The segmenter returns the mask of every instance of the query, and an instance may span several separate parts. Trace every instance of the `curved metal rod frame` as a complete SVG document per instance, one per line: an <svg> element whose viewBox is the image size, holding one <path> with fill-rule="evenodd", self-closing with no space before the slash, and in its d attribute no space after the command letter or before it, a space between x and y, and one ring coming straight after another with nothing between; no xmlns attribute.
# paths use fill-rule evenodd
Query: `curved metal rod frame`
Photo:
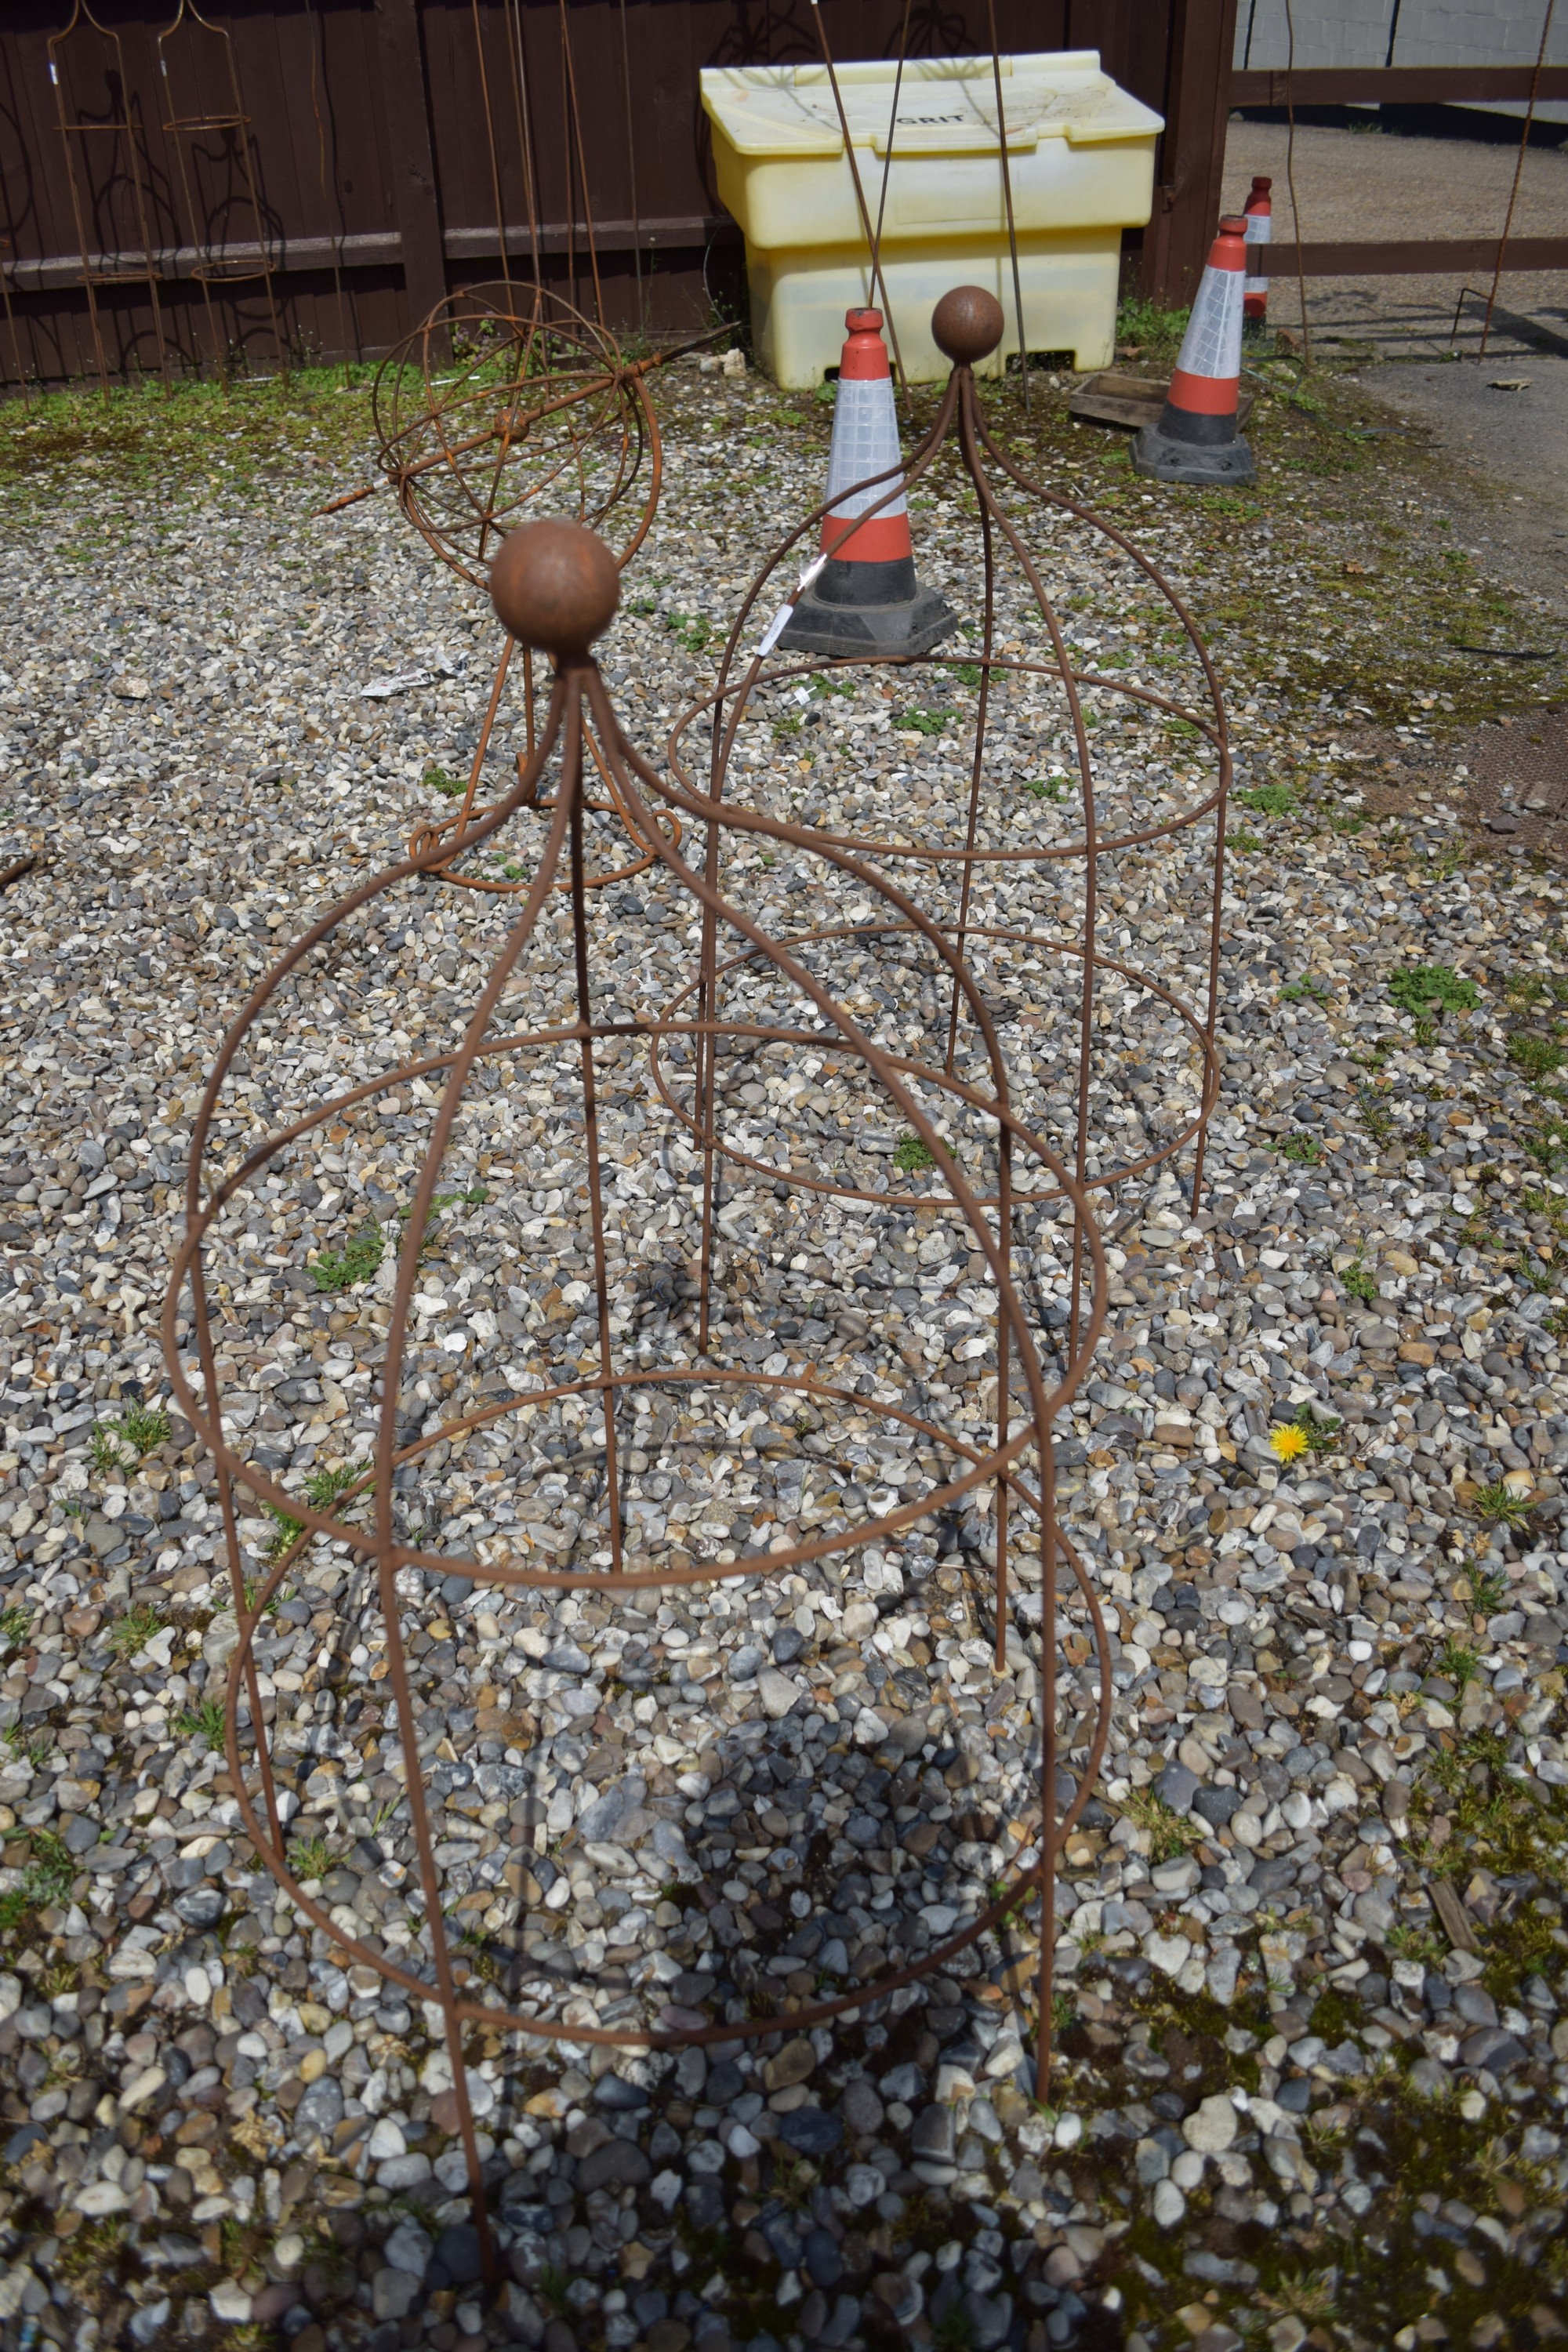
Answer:
<svg viewBox="0 0 1568 2352"><path fill-rule="evenodd" d="M689 790L692 779L682 759L688 734L705 722L710 798L726 803L738 730L755 691L796 677L883 668L968 665L981 673L964 838L962 844L869 837L816 827L815 842L867 861L887 892L887 868L900 862L935 872L958 869L958 914L942 924L962 960L973 940L1021 936L978 924L972 915L975 882L987 870L1076 861L1084 874L1080 935L1071 942L1029 933L1030 943L1076 961L1081 974L1076 1090L1074 1178L1080 1191L1148 1173L1193 1143L1191 1198L1194 1213L1201 1201L1206 1129L1217 1096L1216 1021L1226 813L1233 767L1225 703L1217 672L1187 606L1161 571L1115 523L1030 477L996 445L968 365L954 365L930 429L910 456L858 486L860 492L885 485L880 497L840 528L821 551L831 557L865 520L927 477L946 443L952 439L978 504L983 580L981 646L956 655L795 661L773 666L741 655L755 610L771 611L778 592L768 584L801 549L815 553L828 510L824 500L775 548L747 592L727 641L716 690L682 713L670 732L666 757ZM1131 682L1073 666L1060 619L1030 550L999 494L998 484L1098 532L1142 573L1178 622L1203 675L1204 701L1194 707ZM1110 1177L1089 1178L1087 1166L1096 992L1100 973L1110 969L1149 989L1178 1013L1196 1043L1203 1072L1198 1111L1176 1134ZM1209 893L1207 985L1203 1011L1194 1013L1167 984L1104 955L1098 940L1100 867L1103 857L1167 841L1212 818L1214 829ZM994 678L1008 674L1058 679L1070 722L1079 779L1081 828L1068 841L1037 846L988 847L980 839L985 801L988 710ZM1154 823L1106 835L1102 830L1083 698L1085 689L1111 693L1194 727L1216 755L1218 782L1196 803ZM998 539L1020 569L1048 642L1048 659L999 654L995 614ZM710 1229L714 1158L743 1159L718 1132L712 1030L698 1059L692 1109L682 1117L701 1136L705 1162L705 1230ZM705 921L694 992L703 1017L713 1022L723 985L713 925ZM950 997L943 1076L952 1079L963 995L955 985ZM717 829L710 826L708 878L718 884ZM1079 1312L1079 1258L1075 1247L1072 1312ZM819 1190L860 1198L852 1186L823 1183ZM921 1194L905 1193L903 1206L931 1205Z"/></svg>
<svg viewBox="0 0 1568 2352"><path fill-rule="evenodd" d="M348 917L401 883L436 869L429 848L362 886L320 917L258 984L224 1040L194 1121L184 1238L175 1256L162 1320L165 1358L175 1397L215 1460L239 1642L227 1673L226 1756L246 1832L287 1897L346 1955L442 2011L478 2229L493 2269L482 2172L464 2067L463 2033L474 2025L555 2040L657 2047L773 2034L849 2013L954 1961L1037 1889L1041 1905L1038 2079L1043 2093L1049 2070L1055 1864L1063 1841L1089 1798L1107 1739L1111 1693L1110 1645L1093 1587L1055 1520L1053 1423L1088 1368L1104 1315L1105 1254L1082 1188L1047 1144L1023 1129L1006 1102L1006 1079L989 1014L956 950L933 923L847 856L760 814L700 798L656 774L626 743L595 666L586 657L561 661L536 751L507 798L473 827L477 843L535 803L547 763L560 753L547 838L527 896L491 965L459 1045L347 1090L266 1137L226 1172L206 1172L218 1103L236 1056L285 982ZM461 1985L444 1923L396 1578L403 1568L429 1567L496 1588L614 1592L778 1573L914 1528L988 1481L995 1492L997 1654L1005 1655L1008 1588L1007 1504L1014 1498L1037 1523L1042 1600L1040 1827L1035 1856L971 1925L915 1962L837 1998L737 2022L697 2025L664 2011L650 2029L573 2024L474 1996ZM979 1445L902 1409L800 1373L775 1378L708 1362L617 1370L612 1346L595 1084L595 1046L615 1036L707 1033L690 1023L595 1015L583 851L584 739L590 722L630 824L672 883L790 982L835 1047L850 1055L927 1145L984 1258L996 1296L996 1442ZM325 1510L280 1487L230 1443L209 1306L208 1238L226 1205L293 1142L415 1076L440 1071L442 1087L399 1250L374 1456L355 1486ZM597 1371L489 1403L400 1448L396 1433L416 1278L442 1162L477 1065L499 1052L578 1045L599 1340ZM340 1544L374 1570L432 1960L428 1977L344 1931L288 1863L253 1647L269 1600L314 1537ZM958 1466L942 1487L857 1527L749 1559L631 1569L623 1556L617 1472L616 1402L635 1388L683 1383L776 1389L879 1413L942 1446ZM790 840L879 892L945 965L992 1058L987 1114L997 1122L1003 1180L997 1209L988 1215L900 1070L798 960L683 858L658 821L675 814L703 827ZM595 1396L602 1405L612 1567L606 1571L455 1557L400 1540L393 1521L394 1473L438 1441L496 1422L510 1411L567 1396ZM1014 1202L1008 1181L1016 1148L1041 1160L1070 1204L1090 1275L1091 1307L1048 1386L1014 1279ZM1057 1590L1061 1561L1083 1598L1100 1665L1100 1696L1086 1763L1071 1802L1057 1816ZM576 1017L505 1038L491 1034L501 1002L563 869L569 879ZM302 1531L253 1593L247 1592L236 1499L239 1488L300 1520ZM342 1516L357 1493L372 1507L368 1526ZM247 1710L254 1759L241 1753L241 1704ZM184 1352L193 1342L198 1378L188 1377ZM1015 1377L1023 1408L1008 1426Z"/></svg>

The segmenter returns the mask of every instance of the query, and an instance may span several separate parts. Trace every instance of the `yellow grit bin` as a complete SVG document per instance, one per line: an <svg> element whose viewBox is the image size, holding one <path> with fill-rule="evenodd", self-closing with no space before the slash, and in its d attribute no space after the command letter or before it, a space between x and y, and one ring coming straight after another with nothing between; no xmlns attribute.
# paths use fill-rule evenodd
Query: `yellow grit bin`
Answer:
<svg viewBox="0 0 1568 2352"><path fill-rule="evenodd" d="M755 352L761 364L783 387L815 386L839 361L846 310L873 301L867 245L832 87L823 65L703 69L701 103L710 121L720 196L744 233ZM984 286L1001 301L1008 326L993 373L1019 347L992 58L907 59L893 120L894 62L854 62L836 69L871 222L882 212L882 270L906 371L913 381L941 381L949 366L931 338L930 315L940 296L960 282ZM1121 231L1151 217L1155 141L1163 121L1101 72L1097 50L1076 50L1003 58L1000 77L1027 350L1071 352L1078 369L1102 367L1112 359Z"/></svg>

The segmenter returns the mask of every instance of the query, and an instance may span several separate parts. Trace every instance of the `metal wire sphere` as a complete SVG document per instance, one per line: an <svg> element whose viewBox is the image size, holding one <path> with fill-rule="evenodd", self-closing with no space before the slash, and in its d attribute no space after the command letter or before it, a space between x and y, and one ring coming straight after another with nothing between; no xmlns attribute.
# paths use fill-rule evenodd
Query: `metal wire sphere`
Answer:
<svg viewBox="0 0 1568 2352"><path fill-rule="evenodd" d="M467 289L438 305L380 364L371 404L384 467L405 514L442 561L476 587L487 585L488 566L503 534L527 520L558 517L605 532L623 567L647 534L657 504L662 467L658 430L641 370L627 364L613 334L537 285Z"/></svg>

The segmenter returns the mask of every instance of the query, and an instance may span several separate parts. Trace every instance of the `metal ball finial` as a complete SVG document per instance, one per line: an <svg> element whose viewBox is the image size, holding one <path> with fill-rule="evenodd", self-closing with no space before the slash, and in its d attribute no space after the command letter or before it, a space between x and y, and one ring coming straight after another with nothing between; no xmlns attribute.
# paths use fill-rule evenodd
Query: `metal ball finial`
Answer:
<svg viewBox="0 0 1568 2352"><path fill-rule="evenodd" d="M498 615L512 638L558 657L581 655L606 630L618 605L620 575L615 557L603 540L583 525L557 519L526 522L504 538L490 567L489 592Z"/></svg>
<svg viewBox="0 0 1568 2352"><path fill-rule="evenodd" d="M999 344L1005 326L1001 305L991 293L973 286L963 286L952 289L938 301L932 315L932 335L939 348L956 364L972 366L990 354Z"/></svg>

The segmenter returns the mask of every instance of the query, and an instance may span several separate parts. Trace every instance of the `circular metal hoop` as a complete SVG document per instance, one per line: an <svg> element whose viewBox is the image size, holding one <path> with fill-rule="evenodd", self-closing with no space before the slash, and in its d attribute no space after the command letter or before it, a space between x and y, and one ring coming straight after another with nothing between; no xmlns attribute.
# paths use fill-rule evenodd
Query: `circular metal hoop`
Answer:
<svg viewBox="0 0 1568 2352"><path fill-rule="evenodd" d="M409 835L408 856L430 862L430 870L455 886L500 898L514 898L528 890L529 876L520 868L514 875L486 876L455 865L473 830L496 813L493 804L476 803L474 795L492 729L500 689L515 642L509 637L462 807L452 817L419 823ZM591 727L584 725L584 739L608 796L582 802L585 814L615 816L634 843L640 841L636 824L618 792L613 769L606 763ZM658 852L651 846L628 862L606 871L584 873L582 886L587 891L633 880L655 864ZM656 823L673 848L679 846L683 834L679 819L672 810L656 812ZM518 774L523 777L533 747L531 740L528 751L517 753ZM531 677L525 689L531 723L533 690ZM553 886L558 892L570 889L570 877L562 877ZM547 814L549 803L529 803Z"/></svg>
<svg viewBox="0 0 1568 2352"><path fill-rule="evenodd" d="M1114 972L1167 1006L1190 1033L1203 1076L1200 1108L1175 1134L1152 1152L1080 1179L1085 1192L1106 1189L1149 1172L1174 1156L1200 1133L1218 1092L1218 1062L1213 1044L1194 1013L1163 983L1120 959L1100 956L1099 971ZM946 1209L954 1205L939 1192L904 1188L870 1189L841 1182L792 1160L787 1171L742 1149L721 1133L715 1118L710 1137L713 1148L732 1163L774 1180L786 1171L790 1183L822 1194L895 1209ZM994 1106L974 1087L910 1055L890 1056L901 1073L961 1099L976 1111L994 1115ZM847 924L784 936L779 943L799 951L837 939L919 936L908 922ZM660 1044L671 1028L661 1023L650 1034L650 1066L661 1097L695 1139L705 1139L698 1111L679 1099L667 1071ZM1084 953L1080 943L983 924L972 924L965 934L968 940L1016 943L1072 959ZM753 1026L755 1034L826 1055L836 1049L816 1031L787 1032ZM1019 1185L1011 1193L1015 1208L1056 1204L1067 1197L1060 1187L1033 1192ZM700 975L670 1002L671 1015L701 993ZM750 965L752 958L741 954L715 967L719 982ZM988 1211L1000 1205L995 1192L980 1190L974 1197ZM720 1025L720 1034L730 1037L752 1033L731 1021Z"/></svg>
<svg viewBox="0 0 1568 2352"><path fill-rule="evenodd" d="M855 2010L949 1966L1016 1908L1026 1893L1040 1885L1092 1793L1110 1729L1112 1660L1100 1601L1076 1550L1058 1528L1055 1544L1086 1604L1100 1675L1092 1737L1076 1792L1060 1818L1026 1843L1039 1845L1035 1862L1013 1865L1008 1883L966 1927L908 1966L829 2000L699 2028L675 2021L616 2030L568 2022L515 2008L458 2001L460 2017L540 2038L630 2048L663 2048L800 2031ZM247 1832L286 1895L351 1958L427 2000L430 1985L343 1930L298 1880L239 1779L238 1806ZM237 1748L241 1726L239 1710L256 1636L270 1602L310 1538L307 1530L279 1559L259 1588L229 1670L226 1696L226 1735L231 1749ZM856 1392L813 1381L704 1367L683 1376L692 1382L791 1391L816 1402L827 1398L866 1412L868 1401ZM754 1572L763 1560L740 1559L616 1580L612 1590L738 1580ZM510 1575L478 1560L441 1560L446 1571L471 1575L476 1583L552 1585L570 1590L591 1589L593 1580L568 1571ZM995 1473L994 1463L918 1416L877 1401L869 1410L951 1448L972 1463L965 1488ZM671 1373L658 1371L533 1392L518 1401L537 1407L561 1396L601 1394L604 1388L669 1384ZM1040 1520L1044 1514L1040 1494L1016 1475L1005 1473L1006 1491ZM397 1456L400 1465L454 1434L450 1424ZM363 1529L348 1530L355 1549L368 1550ZM776 1574L787 1564L768 1554L764 1563ZM397 1565L420 1566L420 1556L409 1553ZM497 1418L514 1405L496 1407L487 1418Z"/></svg>

